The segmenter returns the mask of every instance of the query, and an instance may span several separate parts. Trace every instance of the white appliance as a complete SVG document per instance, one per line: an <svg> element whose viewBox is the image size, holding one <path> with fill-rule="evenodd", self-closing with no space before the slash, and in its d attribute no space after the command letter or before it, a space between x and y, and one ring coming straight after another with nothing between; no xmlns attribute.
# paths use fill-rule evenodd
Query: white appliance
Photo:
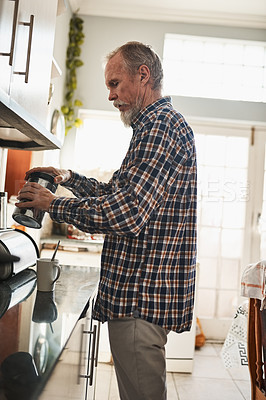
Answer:
<svg viewBox="0 0 266 400"><path fill-rule="evenodd" d="M184 332L179 334L172 331L168 334L168 337L166 347L166 368L167 372L176 372L191 373L193 369L194 354L195 348L196 324L196 317L194 311L194 315L191 330L187 332Z"/></svg>

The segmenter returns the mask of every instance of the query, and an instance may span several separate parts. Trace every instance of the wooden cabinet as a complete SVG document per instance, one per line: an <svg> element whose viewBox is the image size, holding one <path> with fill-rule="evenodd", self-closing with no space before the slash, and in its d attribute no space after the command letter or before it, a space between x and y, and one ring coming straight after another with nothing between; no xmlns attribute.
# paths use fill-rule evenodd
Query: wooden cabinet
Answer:
<svg viewBox="0 0 266 400"><path fill-rule="evenodd" d="M94 400L96 372L98 352L100 323L92 320L91 316L93 304L91 299L87 313L80 318L73 331L69 340L66 345L54 370L39 399L42 400L57 400L61 399L78 400Z"/></svg>
<svg viewBox="0 0 266 400"><path fill-rule="evenodd" d="M13 195L17 195L19 191L25 183L25 172L30 169L32 152L28 151L22 151L9 149L7 157L6 173L5 180L5 190L8 194L8 198Z"/></svg>

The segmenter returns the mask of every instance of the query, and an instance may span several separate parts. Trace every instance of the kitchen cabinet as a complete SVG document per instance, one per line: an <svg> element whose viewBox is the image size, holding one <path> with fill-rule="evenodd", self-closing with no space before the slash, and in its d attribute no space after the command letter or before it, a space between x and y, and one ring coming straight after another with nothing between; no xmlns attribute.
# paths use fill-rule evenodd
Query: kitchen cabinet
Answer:
<svg viewBox="0 0 266 400"><path fill-rule="evenodd" d="M92 320L91 316L93 305L93 300L91 297L87 312L80 317L59 359L59 361L52 374L39 399L42 400L57 400L61 399L82 400L94 400L95 385L97 361L99 341L100 325L98 322Z"/></svg>
<svg viewBox="0 0 266 400"><path fill-rule="evenodd" d="M0 0L0 68L1 72L0 83L0 147L31 150L40 150L56 148L60 148L60 142L50 132L46 127L53 51L57 9L57 1L49 0Z"/></svg>
<svg viewBox="0 0 266 400"><path fill-rule="evenodd" d="M61 265L61 274L53 292L39 292L35 286L33 292L18 274L2 284L0 292L3 304L0 322L0 400L24 398L28 400L47 399L52 400L68 399L91 400L94 393L94 383L96 375L96 369L98 334L98 322L91 320L91 313L93 305L93 300L96 296L100 273L99 268L91 267L81 267L74 265ZM12 287L12 299L18 301L4 312L6 302L10 300L10 291L2 289ZM92 378L83 378L79 375L89 374ZM25 364L25 357L30 363ZM16 283L21 282L16 288ZM33 279L32 283L37 284ZM26 269L23 273L24 277Z"/></svg>
<svg viewBox="0 0 266 400"><path fill-rule="evenodd" d="M0 0L0 68L1 72L0 77L0 87L5 94L9 95L10 84L11 76L11 68L13 63L14 43L16 26L17 22L18 6L18 1L14 1Z"/></svg>
<svg viewBox="0 0 266 400"><path fill-rule="evenodd" d="M45 125L47 116L47 112L50 81L56 21L57 1L53 0L40 1L32 0L20 0L19 3L17 29L14 52L14 63L12 73L10 88L10 95L13 100L34 116L37 120Z"/></svg>

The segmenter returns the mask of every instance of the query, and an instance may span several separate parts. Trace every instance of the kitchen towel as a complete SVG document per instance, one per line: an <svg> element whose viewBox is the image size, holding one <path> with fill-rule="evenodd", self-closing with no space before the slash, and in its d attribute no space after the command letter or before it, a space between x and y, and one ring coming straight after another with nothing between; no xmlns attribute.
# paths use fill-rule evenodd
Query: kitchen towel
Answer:
<svg viewBox="0 0 266 400"><path fill-rule="evenodd" d="M241 295L245 297L254 298L261 300L261 310L266 309L266 287L265 283L266 277L266 260L263 260L253 264L249 264L244 271L242 276L241 283Z"/></svg>

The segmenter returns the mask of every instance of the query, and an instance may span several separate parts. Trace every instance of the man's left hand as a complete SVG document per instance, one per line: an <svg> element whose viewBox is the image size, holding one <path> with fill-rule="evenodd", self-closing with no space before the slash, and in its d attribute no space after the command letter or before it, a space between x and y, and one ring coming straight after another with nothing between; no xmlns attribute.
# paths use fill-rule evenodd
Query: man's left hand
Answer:
<svg viewBox="0 0 266 400"><path fill-rule="evenodd" d="M29 201L24 201L20 203L14 204L19 208L33 208L45 211L48 211L51 203L53 199L57 198L51 191L35 182L27 182L19 192L17 198L19 200L25 199Z"/></svg>

